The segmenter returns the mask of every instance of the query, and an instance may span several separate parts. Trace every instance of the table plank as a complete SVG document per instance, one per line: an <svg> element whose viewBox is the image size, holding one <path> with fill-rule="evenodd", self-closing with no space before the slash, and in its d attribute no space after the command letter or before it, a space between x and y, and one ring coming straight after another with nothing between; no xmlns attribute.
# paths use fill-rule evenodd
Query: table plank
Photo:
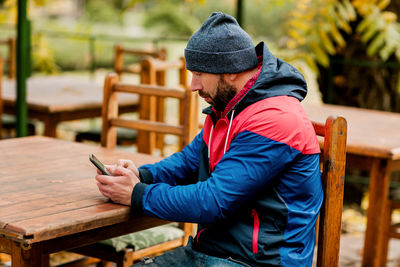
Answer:
<svg viewBox="0 0 400 267"><path fill-rule="evenodd" d="M103 97L103 85L92 81L62 76L40 76L38 77L32 77L27 80L27 96L26 98L29 118L34 118L43 121L45 125L44 135L52 137L56 137L56 127L59 122L83 119L101 117ZM15 80L2 80L3 91L2 93L3 101L3 112L9 114L16 114L15 108L16 98ZM120 104L119 113L137 112L139 104L139 95L120 93L118 97Z"/></svg>
<svg viewBox="0 0 400 267"><path fill-rule="evenodd" d="M4 140L0 140L0 151L5 152L0 154L0 183L5 186L0 187L0 233L10 237L15 240L20 239L31 243L56 238L113 224L131 220L130 207L112 203L100 194L97 188L94 177L96 173L96 169L88 160L89 153L94 153L105 163L113 163L120 158L130 158L139 166L146 163L151 163L162 159L142 154L134 154L127 152L107 149L96 146L37 136Z"/></svg>
<svg viewBox="0 0 400 267"><path fill-rule="evenodd" d="M97 108L103 101L103 85L93 81L70 77L56 76L39 76L30 78L27 81L27 101L29 108L38 111L43 111L49 113L72 111L83 109ZM16 84L15 80L3 80L3 90L2 94L4 101L4 105L14 105L16 97ZM119 99L122 105L137 104L138 100L138 96L133 94L125 94L121 93Z"/></svg>
<svg viewBox="0 0 400 267"><path fill-rule="evenodd" d="M347 119L348 124L347 151L350 153L366 156L395 159L400 159L400 114L389 112L343 106L323 104L321 105L303 104L304 107L311 120L319 122L324 122L328 116L332 115L337 116L342 116Z"/></svg>

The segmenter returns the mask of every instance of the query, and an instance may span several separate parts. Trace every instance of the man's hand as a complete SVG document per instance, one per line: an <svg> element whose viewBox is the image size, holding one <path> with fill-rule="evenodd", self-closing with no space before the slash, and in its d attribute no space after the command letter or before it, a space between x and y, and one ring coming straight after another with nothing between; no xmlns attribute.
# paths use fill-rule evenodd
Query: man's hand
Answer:
<svg viewBox="0 0 400 267"><path fill-rule="evenodd" d="M117 162L117 166L121 166L121 167L129 169L138 177L139 177L139 173L138 169L134 163L133 162L133 161L125 159L119 159Z"/></svg>
<svg viewBox="0 0 400 267"><path fill-rule="evenodd" d="M131 197L134 186L139 182L139 173L136 166L129 160L119 160L116 165L106 165L106 168L110 171L113 176L102 175L98 172L95 178L100 192L105 196L109 198L114 202L126 205L131 205Z"/></svg>

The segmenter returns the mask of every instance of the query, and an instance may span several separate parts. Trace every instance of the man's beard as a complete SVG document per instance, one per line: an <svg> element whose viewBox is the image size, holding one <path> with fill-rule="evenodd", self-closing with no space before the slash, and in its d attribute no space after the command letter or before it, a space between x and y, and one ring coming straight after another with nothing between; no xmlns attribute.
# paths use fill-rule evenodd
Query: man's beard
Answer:
<svg viewBox="0 0 400 267"><path fill-rule="evenodd" d="M235 87L229 84L223 79L223 75L220 75L219 82L218 80L215 96L211 97L211 96L207 94L202 94L200 90L198 94L202 97L208 97L213 101L213 105L212 105L216 110L220 111L224 111L224 110L227 105L234 97L237 93L237 91Z"/></svg>

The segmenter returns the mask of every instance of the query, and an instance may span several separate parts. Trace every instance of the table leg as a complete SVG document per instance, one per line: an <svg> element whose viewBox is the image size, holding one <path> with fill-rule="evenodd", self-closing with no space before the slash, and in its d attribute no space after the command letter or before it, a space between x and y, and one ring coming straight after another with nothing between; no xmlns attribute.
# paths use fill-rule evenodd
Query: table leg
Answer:
<svg viewBox="0 0 400 267"><path fill-rule="evenodd" d="M58 123L57 119L49 115L49 117L44 120L45 127L44 132L44 136L52 137L56 137L56 128Z"/></svg>
<svg viewBox="0 0 400 267"><path fill-rule="evenodd" d="M36 244L25 246L17 242L11 242L11 251L12 259L11 261L12 267L49 267L49 254L43 254L43 249L40 244Z"/></svg>
<svg viewBox="0 0 400 267"><path fill-rule="evenodd" d="M381 263L385 258L383 251L385 247L385 233L387 236L387 223L385 220L387 217L386 213L387 213L386 207L389 193L390 177L390 167L388 163L385 159L374 159L371 167L369 191L369 205L367 213L367 226L365 235L362 267L371 266L378 267L385 266L386 263Z"/></svg>

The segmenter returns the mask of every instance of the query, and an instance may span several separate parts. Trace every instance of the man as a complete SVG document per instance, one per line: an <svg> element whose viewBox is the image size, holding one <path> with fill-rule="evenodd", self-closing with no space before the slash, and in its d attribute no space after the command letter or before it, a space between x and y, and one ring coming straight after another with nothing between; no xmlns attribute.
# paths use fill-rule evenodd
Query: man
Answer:
<svg viewBox="0 0 400 267"><path fill-rule="evenodd" d="M254 47L250 36L243 31L233 17L219 12L212 14L190 39L185 50L186 66L192 73L191 89L211 105L203 111L207 114L204 128L187 147L156 164L141 166L138 170L130 160L122 160L108 169L118 177L96 176L101 193L119 203L131 205L134 214L143 214L173 221L195 222L199 224L197 236L186 246L155 258L148 266L212 266L216 261L221 266L311 266L314 246L314 225L323 199L319 166L319 147L313 128L300 103L307 93L307 87L303 77L296 69L272 55L263 42Z"/></svg>

